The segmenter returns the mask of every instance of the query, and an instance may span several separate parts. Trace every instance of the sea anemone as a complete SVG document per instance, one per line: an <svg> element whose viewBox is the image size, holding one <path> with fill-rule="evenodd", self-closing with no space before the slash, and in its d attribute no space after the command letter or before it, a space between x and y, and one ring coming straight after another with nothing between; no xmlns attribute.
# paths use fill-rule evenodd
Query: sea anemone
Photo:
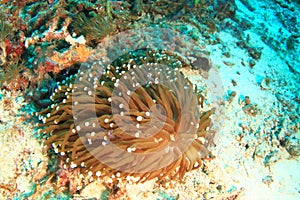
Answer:
<svg viewBox="0 0 300 200"><path fill-rule="evenodd" d="M66 82L71 82L68 86L61 84L51 97L54 104L39 113L43 128L42 132L46 137L45 144L55 152L60 154L65 163L64 168L79 168L81 176L86 177L91 181L103 177L122 178L135 177L136 181L142 182L156 178L160 180L167 177L171 179L176 178L183 179L185 172L201 167L203 159L211 156L207 147L213 143L214 132L210 130L211 122L210 117L214 110L202 111L203 97L197 93L197 89L180 71L180 67L188 67L190 66L177 56L165 51L143 49L127 53L113 62L101 71L101 60L85 64L86 68L79 71L76 77ZM103 72L101 77L99 71Z"/></svg>

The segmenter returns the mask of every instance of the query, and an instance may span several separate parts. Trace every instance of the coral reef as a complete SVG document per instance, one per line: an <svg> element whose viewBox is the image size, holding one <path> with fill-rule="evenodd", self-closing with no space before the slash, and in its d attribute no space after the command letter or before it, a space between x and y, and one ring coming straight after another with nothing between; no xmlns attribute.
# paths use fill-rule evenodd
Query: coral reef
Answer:
<svg viewBox="0 0 300 200"><path fill-rule="evenodd" d="M296 1L273 0L255 1L245 0L184 0L172 1L134 0L112 1L103 0L49 1L26 0L14 1L3 0L0 5L0 144L2 151L0 158L3 169L0 173L0 199L69 199L69 193L74 198L129 199L233 199L246 198L254 193L260 197L292 198L299 199L299 174L295 173L299 167L300 122L299 67L299 5ZM130 37L130 42L138 45L147 43L149 36L156 40L148 49L164 49L168 51L155 51L156 58L146 50L137 50L122 56L105 69L105 74L94 83L98 73L97 66L103 57L98 51L114 36L121 34ZM133 82L127 81L118 73L134 78L128 71L138 74L152 74L164 80L164 84L148 77L138 76L149 82L137 90L130 92ZM142 30L146 27L157 27L175 30L180 34L180 38L163 31L144 32L145 38L140 38L142 31L127 35L128 30ZM209 86L203 83L215 67L219 74ZM149 70L156 69L158 64L168 65L169 69L164 68L165 77ZM39 119L29 114L36 111L42 123L42 134L38 133L35 123ZM174 55L166 40L171 40L181 48L174 50L183 57ZM171 145L186 136L189 144L180 148ZM108 149L113 145L124 153L141 157L123 157L121 152ZM212 109L215 105L211 95L217 95L217 110ZM212 129L222 129L216 138ZM188 44L185 35L194 40L192 45ZM213 136L218 145L211 149ZM147 154L156 152L160 157L152 157ZM90 118L90 113L95 109L95 118ZM224 93L213 93L215 87ZM124 107L124 100L128 101L129 107ZM80 70L83 62L86 71ZM109 46L109 51L114 51L114 46ZM216 127L210 127L211 119ZM144 137L156 130L156 134ZM217 86L224 85L224 91ZM113 90L120 92L120 98ZM193 126L187 126L188 122L192 122ZM125 95L129 90L130 98ZM42 143L46 145L44 153ZM216 158L212 159L211 152Z"/></svg>
<svg viewBox="0 0 300 200"><path fill-rule="evenodd" d="M204 25L198 28L207 32L211 32L217 29L214 20L215 10L206 11L206 7L212 2L206 1L197 2L191 1L180 1L175 3L168 1L159 2L145 1L109 1L100 0L96 1L74 1L70 2L48 1L29 1L15 2L5 1L1 8L4 12L1 28L3 33L1 45L2 52L1 57L2 63L7 62L7 57L14 57L22 55L26 67L28 76L27 82L31 82L27 86L35 87L44 79L49 79L48 73L54 81L58 81L61 77L65 75L65 69L72 68L79 62L84 62L78 49L89 49L88 45L94 47L107 35L113 35L121 31L153 24L171 24L176 20L177 22L189 20L190 16L194 15L197 17L191 21L196 25L195 20L200 20ZM222 11L228 10L230 3L226 4L218 2L213 4L217 9L219 6ZM8 27L11 27L14 31L7 41L5 33ZM209 22L205 21L203 15L208 16ZM202 9L201 16L199 14L198 9ZM69 56L76 53L79 56ZM222 14L223 18L229 17ZM9 23L3 23L6 19ZM207 62L204 60L198 62ZM165 6L171 4L173 6Z"/></svg>

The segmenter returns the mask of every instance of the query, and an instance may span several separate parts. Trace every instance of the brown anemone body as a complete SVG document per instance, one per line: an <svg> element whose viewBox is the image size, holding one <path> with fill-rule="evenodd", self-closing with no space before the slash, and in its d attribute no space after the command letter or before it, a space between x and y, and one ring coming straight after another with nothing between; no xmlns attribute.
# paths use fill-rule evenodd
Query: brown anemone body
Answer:
<svg viewBox="0 0 300 200"><path fill-rule="evenodd" d="M124 178L128 176L138 177L138 181L145 181L155 178L162 179L166 177L182 179L185 173L202 166L202 159L209 156L208 146L212 144L213 132L209 130L211 123L210 116L214 111L201 112L198 101L199 95L195 95L197 89L193 89L193 84L180 73L175 63L176 57L160 51L158 56L150 58L138 56L131 54L126 58L112 63L101 77L97 76L97 65L91 65L85 73L79 73L76 82L67 86L60 86L52 97L55 104L40 113L44 122L41 126L45 126L42 132L49 136L45 142L46 145L53 149L65 159L66 167L80 168L81 174L91 178L107 176ZM138 77L144 85L137 87L133 90L132 86L137 86L134 77ZM166 81L146 80L150 73L159 80ZM158 63L168 67L163 68L163 73L159 73ZM145 55L155 55L150 49ZM179 66L186 66L182 62ZM91 113L95 113L94 117Z"/></svg>

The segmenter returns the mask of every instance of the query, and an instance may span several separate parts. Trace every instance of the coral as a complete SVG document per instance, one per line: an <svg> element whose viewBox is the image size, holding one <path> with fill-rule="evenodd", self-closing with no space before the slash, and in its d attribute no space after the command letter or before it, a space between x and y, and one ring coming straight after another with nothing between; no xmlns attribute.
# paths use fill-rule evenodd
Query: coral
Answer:
<svg viewBox="0 0 300 200"><path fill-rule="evenodd" d="M91 2L81 1L62 2L60 1L46 1L41 2L33 2L24 6L19 9L20 15L26 22L26 29L24 32L26 38L23 43L26 50L25 52L29 59L26 59L26 63L36 75L32 81L33 85L37 85L41 80L49 78L56 79L66 74L64 74L69 68L73 69L75 63L84 62L91 52L89 47L84 45L86 44L86 40L83 35L77 35L75 33L82 34L74 30L73 26L78 18L84 13L94 12L95 16L95 19L99 19L104 15L101 15L101 11L96 11L100 8L104 1ZM92 25L90 19L86 19L86 24L80 24L81 28L88 27L88 23ZM97 34L95 31L87 30L93 34ZM102 24L97 27L99 32ZM94 20L93 22L98 23Z"/></svg>
<svg viewBox="0 0 300 200"><path fill-rule="evenodd" d="M99 40L108 34L113 28L113 24L103 8L105 4L104 1L99 1L94 3L82 1L76 1L74 2L55 2L51 3L43 2L38 2L26 6L22 11L23 18L27 19L28 30L26 32L27 39L25 45L27 47L34 44L39 44L49 42L49 46L57 44L59 40L64 40L68 37L74 36L75 34L80 35L85 35L89 42L92 40ZM86 17L85 13L89 13Z"/></svg>
<svg viewBox="0 0 300 200"><path fill-rule="evenodd" d="M214 17L220 20L227 18L231 18L233 19L235 18L235 14L237 7L235 4L235 1L231 0L227 1L223 0L218 0L217 7L217 15Z"/></svg>
<svg viewBox="0 0 300 200"><path fill-rule="evenodd" d="M22 1L21 5L13 5L14 9L19 11L15 15L20 16L24 22L20 23L22 28L25 41L16 44L22 44L25 49L26 56L31 56L26 59L26 66L30 66L31 70L35 72L36 76L32 82L36 86L40 80L50 76L55 79L59 76L63 76L65 72L64 69L74 68L74 64L83 61L85 56L80 57L85 52L79 52L79 57L71 57L73 53L77 55L77 45L82 49L82 45L86 45L94 47L108 35L113 35L121 31L143 26L158 22L162 24L171 23L167 21L172 18L179 19L181 14L187 11L199 9L192 3L184 0L175 3L167 0L162 2L142 1L106 1L102 0L94 1L80 1ZM154 18L157 14L166 16L163 20ZM197 7L204 8L206 3L201 2ZM204 60L196 60L196 62L207 62ZM172 7L167 5L172 3ZM15 41L10 43L14 45ZM137 16L137 13L142 14ZM84 48L89 49L89 47Z"/></svg>
<svg viewBox="0 0 300 200"><path fill-rule="evenodd" d="M3 65L10 61L9 60L9 59L13 59L19 57L20 57L23 52L24 48L23 41L23 36L21 33L18 37L18 35L14 33L14 30L15 26L21 26L21 24L17 24L11 19L7 17L2 13L1 15L0 13L0 58L1 62L0 64Z"/></svg>
<svg viewBox="0 0 300 200"><path fill-rule="evenodd" d="M97 62L89 64L87 69L77 75L80 84L61 85L52 96L53 104L38 114L44 128L41 131L46 138L45 145L61 155L65 169L75 169L80 171L79 176L84 178L90 182L99 178L107 177L125 179L131 176L134 180L143 182L155 178L159 181L169 176L169 179L178 178L182 179L185 173L202 166L202 159L211 156L207 147L213 143L214 132L209 130L211 123L210 116L215 110L199 113L198 96L194 94L193 84L177 71L185 63L179 64L177 58L160 51L142 50L136 52L131 52L114 61L106 70L103 76L97 78ZM151 78L146 84L131 92L130 87L136 87L135 83L130 82L120 83L119 79L132 80L136 78L144 79ZM147 71L151 69L155 70L158 63L167 65L166 74L162 73L153 74ZM90 118L89 115L95 107L96 119ZM166 80L163 84L155 79L156 74L160 80ZM86 97L86 93L93 96L92 100ZM117 147L122 151L114 151L113 146ZM144 63L148 67L145 69L141 68ZM100 125L100 129L96 128L96 123ZM135 163L143 163L137 167ZM123 152L130 153L129 157ZM76 107L72 111L72 104ZM132 95L128 98L128 93ZM130 73L126 74L130 69Z"/></svg>
<svg viewBox="0 0 300 200"><path fill-rule="evenodd" d="M15 91L20 90L24 90L28 87L30 79L30 73L26 73L26 69L23 62L21 60L20 62L18 58L11 62L4 65L3 68L0 68L0 85L2 88Z"/></svg>
<svg viewBox="0 0 300 200"><path fill-rule="evenodd" d="M2 13L0 16L0 40L1 42L5 40L9 34L10 32L11 26L7 21L6 23L5 17Z"/></svg>
<svg viewBox="0 0 300 200"><path fill-rule="evenodd" d="M86 39L88 44L98 43L105 37L110 34L114 33L116 28L115 27L115 23L104 11L97 14L96 13L88 18L84 13L79 13L74 19L71 25L73 27L73 31L78 35L84 35L85 39Z"/></svg>
<svg viewBox="0 0 300 200"><path fill-rule="evenodd" d="M1 14L0 15L0 83L1 87L10 90L24 90L29 86L30 73L26 73L22 74L26 69L23 61L22 56L24 52L24 31L23 21L19 18L17 10L9 9L10 8L4 9L0 7Z"/></svg>
<svg viewBox="0 0 300 200"><path fill-rule="evenodd" d="M62 25L61 29L57 30L58 22L60 18L58 16L52 19L52 23L50 23L49 28L48 30L38 35L34 35L31 37L26 38L25 45L26 48L30 46L28 45L33 45L37 43L50 42L53 40L55 40L64 39L71 35L70 34L67 30L68 27L71 21L71 19L70 18L66 18L63 25Z"/></svg>
<svg viewBox="0 0 300 200"><path fill-rule="evenodd" d="M78 44L80 45L70 47L67 51L61 53L57 52L54 52L52 56L50 58L51 61L55 62L56 66L52 69L51 66L49 70L46 69L46 71L52 70L55 73L58 73L63 69L69 68L71 66L75 63L78 62L85 62L89 56L93 53L93 50L92 50L84 45Z"/></svg>
<svg viewBox="0 0 300 200"><path fill-rule="evenodd" d="M242 108L245 113L250 116L254 116L254 117L261 112L257 104L248 104L246 105Z"/></svg>

